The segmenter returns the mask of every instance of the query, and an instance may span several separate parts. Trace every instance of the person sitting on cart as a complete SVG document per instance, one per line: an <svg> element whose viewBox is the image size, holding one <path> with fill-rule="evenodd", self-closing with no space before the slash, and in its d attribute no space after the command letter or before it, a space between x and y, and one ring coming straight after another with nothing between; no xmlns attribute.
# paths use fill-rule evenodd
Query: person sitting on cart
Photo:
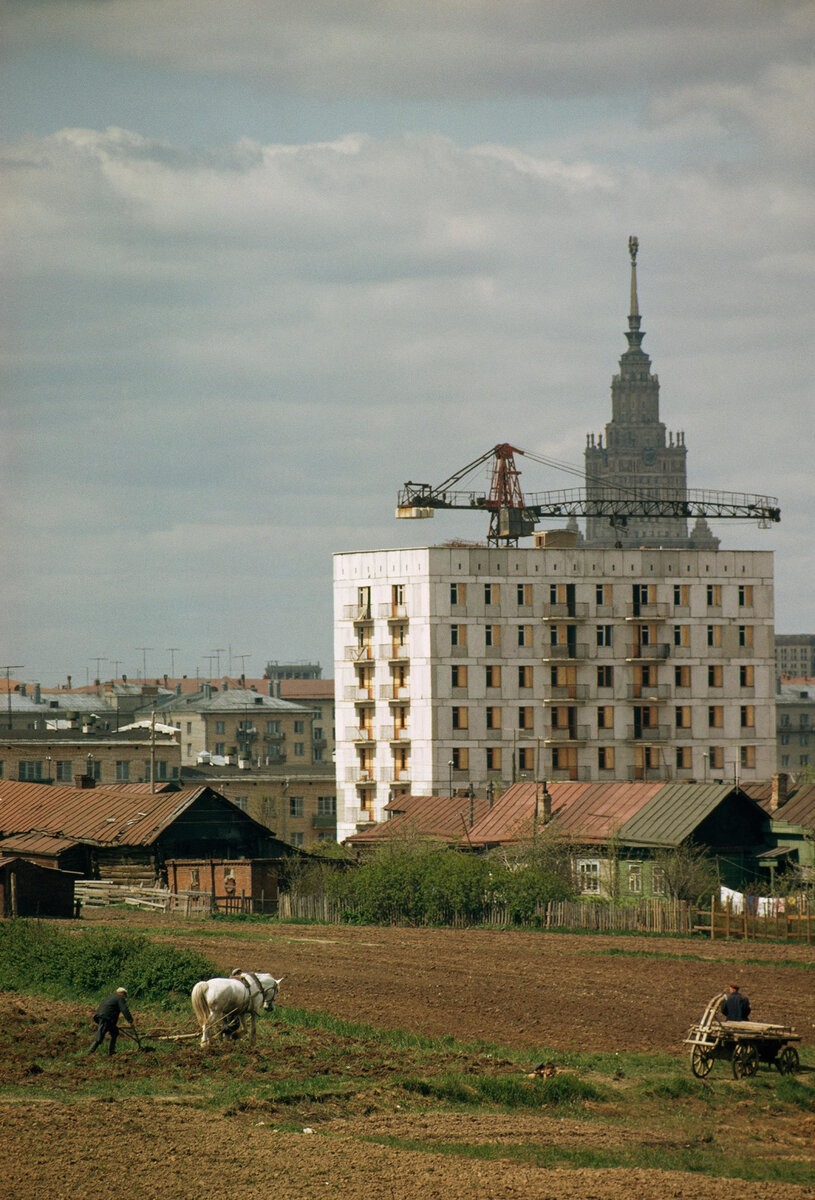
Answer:
<svg viewBox="0 0 815 1200"><path fill-rule="evenodd" d="M732 983L728 987L728 992L720 1004L719 1012L729 1021L746 1021L750 1014L751 1009L748 997L742 994L738 984Z"/></svg>

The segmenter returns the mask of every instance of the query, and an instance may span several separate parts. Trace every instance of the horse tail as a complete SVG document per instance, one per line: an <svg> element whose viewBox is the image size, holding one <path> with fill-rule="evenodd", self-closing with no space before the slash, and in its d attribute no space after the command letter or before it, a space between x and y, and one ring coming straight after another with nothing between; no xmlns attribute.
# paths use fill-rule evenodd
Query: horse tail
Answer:
<svg viewBox="0 0 815 1200"><path fill-rule="evenodd" d="M210 1009L207 997L207 981L201 981L195 984L191 995L192 1005L196 1018L203 1029L210 1016Z"/></svg>

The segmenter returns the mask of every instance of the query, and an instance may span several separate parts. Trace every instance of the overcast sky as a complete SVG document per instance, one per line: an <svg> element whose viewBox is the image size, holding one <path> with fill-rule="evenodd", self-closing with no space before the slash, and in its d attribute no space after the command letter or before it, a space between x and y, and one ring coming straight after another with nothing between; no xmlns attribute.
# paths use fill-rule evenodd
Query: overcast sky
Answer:
<svg viewBox="0 0 815 1200"><path fill-rule="evenodd" d="M268 659L319 660L332 675L332 552L485 536L483 517L461 512L419 524L394 520L396 492L406 479L438 482L500 440L579 465L588 431L600 432L610 417L609 383L625 344L629 233L640 236L639 281L646 349L661 380L661 419L687 437L690 486L777 495L783 523L766 532L741 522L715 526L724 546L775 550L777 631L814 631L813 368L815 5L794 0L569 0L62 0L14 0L7 7L3 110L4 538L2 661L30 680L83 682L102 657L101 674L169 671L172 646L177 673L209 673L210 654L259 675ZM572 486L574 480L521 459L527 491Z"/></svg>

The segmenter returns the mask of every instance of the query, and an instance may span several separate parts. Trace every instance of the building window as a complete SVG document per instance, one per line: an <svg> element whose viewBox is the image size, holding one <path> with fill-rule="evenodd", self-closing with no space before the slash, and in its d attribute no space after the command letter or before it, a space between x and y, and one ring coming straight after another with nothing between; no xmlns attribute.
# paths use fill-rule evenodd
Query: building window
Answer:
<svg viewBox="0 0 815 1200"><path fill-rule="evenodd" d="M533 601L531 584L517 584L517 602L519 606L524 606L528 607L532 605Z"/></svg>
<svg viewBox="0 0 815 1200"><path fill-rule="evenodd" d="M215 725L215 735L225 735L225 722L221 720L216 720Z"/></svg>
<svg viewBox="0 0 815 1200"><path fill-rule="evenodd" d="M780 760L782 769L789 766L789 755L782 755Z"/></svg>
<svg viewBox="0 0 815 1200"><path fill-rule="evenodd" d="M168 778L168 765L167 760L158 759L155 764L156 772L156 781L166 781ZM102 764L97 764L95 765L99 766Z"/></svg>
<svg viewBox="0 0 815 1200"><path fill-rule="evenodd" d="M468 669L466 665L453 665L451 668L451 686L454 688L462 688L467 687L468 679L467 673Z"/></svg>
<svg viewBox="0 0 815 1200"><path fill-rule="evenodd" d="M664 895L666 891L666 884L664 868L657 866L653 866L651 872L652 892L656 895Z"/></svg>
<svg viewBox="0 0 815 1200"><path fill-rule="evenodd" d="M721 607L721 585L716 585L708 584L706 589L707 593L707 603L708 607Z"/></svg>
<svg viewBox="0 0 815 1200"><path fill-rule="evenodd" d="M534 710L532 706L521 706L518 710L518 728L522 730L530 730L534 729Z"/></svg>
<svg viewBox="0 0 815 1200"><path fill-rule="evenodd" d="M130 760L117 760L115 768L115 777L118 782L127 782L130 778Z"/></svg>
<svg viewBox="0 0 815 1200"><path fill-rule="evenodd" d="M451 638L451 646L462 646L466 645L466 626L462 624L452 624L450 628Z"/></svg>
<svg viewBox="0 0 815 1200"><path fill-rule="evenodd" d="M305 757L305 744L301 742L294 742L294 755L297 757Z"/></svg>
<svg viewBox="0 0 815 1200"><path fill-rule="evenodd" d="M19 780L24 781L38 781L42 779L42 762L36 761L21 760L19 763Z"/></svg>
<svg viewBox="0 0 815 1200"><path fill-rule="evenodd" d="M598 729L614 729L614 708L610 706L600 706L597 710L597 721Z"/></svg>
<svg viewBox="0 0 815 1200"><path fill-rule="evenodd" d="M676 584L673 589L674 597L674 603L676 606L685 607L689 606L689 585L684 585Z"/></svg>
<svg viewBox="0 0 815 1200"><path fill-rule="evenodd" d="M485 710L486 724L486 729L501 729L501 708L496 706L487 706Z"/></svg>
<svg viewBox="0 0 815 1200"><path fill-rule="evenodd" d="M791 722L790 715L785 713L781 715L780 724L783 727L788 727Z"/></svg>
<svg viewBox="0 0 815 1200"><path fill-rule="evenodd" d="M783 746L788 746L790 742L790 735L787 733L782 733L780 736L780 744Z"/></svg>
<svg viewBox="0 0 815 1200"><path fill-rule="evenodd" d="M265 726L266 734L274 736L280 734L280 720L267 720Z"/></svg>
<svg viewBox="0 0 815 1200"><path fill-rule="evenodd" d="M392 605L395 607L403 606L405 602L405 591L404 584L394 584L392 587Z"/></svg>
<svg viewBox="0 0 815 1200"><path fill-rule="evenodd" d="M630 864L628 871L628 892L636 894L642 894L642 864Z"/></svg>
<svg viewBox="0 0 815 1200"><path fill-rule="evenodd" d="M519 771L534 771L534 752L532 748L526 747L518 748L518 767Z"/></svg>
<svg viewBox="0 0 815 1200"><path fill-rule="evenodd" d="M600 860L577 859L576 866L578 887L581 893L588 894L598 894L600 890Z"/></svg>
<svg viewBox="0 0 815 1200"><path fill-rule="evenodd" d="M722 770L724 767L724 748L720 746L710 746L708 749L708 757L709 765L711 770Z"/></svg>
<svg viewBox="0 0 815 1200"><path fill-rule="evenodd" d="M532 646L532 627L527 625L519 625L517 628L518 646Z"/></svg>
<svg viewBox="0 0 815 1200"><path fill-rule="evenodd" d="M323 761L323 747L313 747L313 762L317 763Z"/></svg>
<svg viewBox="0 0 815 1200"><path fill-rule="evenodd" d="M676 747L676 768L680 770L690 769L692 765L691 748L686 746Z"/></svg>
<svg viewBox="0 0 815 1200"><path fill-rule="evenodd" d="M467 707L454 706L452 709L452 728L455 730L461 730L468 729L468 711Z"/></svg>
<svg viewBox="0 0 815 1200"><path fill-rule="evenodd" d="M294 720L294 734L303 734L305 731L305 722L302 720Z"/></svg>
<svg viewBox="0 0 815 1200"><path fill-rule="evenodd" d="M707 645L711 647L722 647L722 625L707 625Z"/></svg>
<svg viewBox="0 0 815 1200"><path fill-rule="evenodd" d="M467 747L454 747L451 753L451 757L454 770L467 770L469 766L469 752Z"/></svg>
<svg viewBox="0 0 815 1200"><path fill-rule="evenodd" d="M752 647L754 643L753 638L753 626L749 625L738 625L738 645L741 647Z"/></svg>
<svg viewBox="0 0 815 1200"><path fill-rule="evenodd" d="M289 843L294 847L303 848L305 844L305 834L301 831L296 831L289 834Z"/></svg>
<svg viewBox="0 0 815 1200"><path fill-rule="evenodd" d="M600 688L609 688L613 687L613 666L597 666L597 686Z"/></svg>
<svg viewBox="0 0 815 1200"><path fill-rule="evenodd" d="M486 769L489 771L500 770L502 763L502 751L500 747L486 747Z"/></svg>
<svg viewBox="0 0 815 1200"><path fill-rule="evenodd" d="M610 770L614 768L615 762L614 747L598 747L598 769L603 770Z"/></svg>
<svg viewBox="0 0 815 1200"><path fill-rule="evenodd" d="M337 812L335 796L318 796L317 801L317 815L330 818L336 818Z"/></svg>
<svg viewBox="0 0 815 1200"><path fill-rule="evenodd" d="M533 668L530 666L518 666L518 684L519 688L533 688Z"/></svg>
<svg viewBox="0 0 815 1200"><path fill-rule="evenodd" d="M497 688L501 686L501 667L497 665L488 665L485 669L485 684L487 688Z"/></svg>
<svg viewBox="0 0 815 1200"><path fill-rule="evenodd" d="M216 742L214 752L216 756L225 756L225 742Z"/></svg>
<svg viewBox="0 0 815 1200"><path fill-rule="evenodd" d="M708 687L722 688L723 684L723 667L720 665L708 665Z"/></svg>
<svg viewBox="0 0 815 1200"><path fill-rule="evenodd" d="M248 808L248 796L236 796L232 798L232 802L242 811L246 812Z"/></svg>
<svg viewBox="0 0 815 1200"><path fill-rule="evenodd" d="M71 782L73 778L72 763L70 760L57 760L56 765L56 778L58 782Z"/></svg>
<svg viewBox="0 0 815 1200"><path fill-rule="evenodd" d="M598 606L602 606L611 604L611 584L596 584L596 593L595 591L596 603Z"/></svg>
<svg viewBox="0 0 815 1200"><path fill-rule="evenodd" d="M724 710L723 706L716 705L708 706L708 723L709 727L722 728L724 724L723 716Z"/></svg>
<svg viewBox="0 0 815 1200"><path fill-rule="evenodd" d="M488 583L484 585L484 602L486 606L497 605L499 602L499 589L500 585Z"/></svg>
<svg viewBox="0 0 815 1200"><path fill-rule="evenodd" d="M738 607L752 607L753 603L753 585L739 585L738 592Z"/></svg>
<svg viewBox="0 0 815 1200"><path fill-rule="evenodd" d="M598 625L596 628L596 644L599 646L612 646L613 627L610 625Z"/></svg>
<svg viewBox="0 0 815 1200"><path fill-rule="evenodd" d="M198 890L200 887L200 867L190 867L190 875L189 882L190 890Z"/></svg>
<svg viewBox="0 0 815 1200"><path fill-rule="evenodd" d="M740 708L740 723L741 727L747 727L751 728L755 726L755 709L753 705L742 705Z"/></svg>
<svg viewBox="0 0 815 1200"><path fill-rule="evenodd" d="M289 816L292 818L302 818L304 815L304 797L296 796L289 796Z"/></svg>
<svg viewBox="0 0 815 1200"><path fill-rule="evenodd" d="M675 706L675 728L690 728L692 723L692 719L691 715L692 711L690 706Z"/></svg>
<svg viewBox="0 0 815 1200"><path fill-rule="evenodd" d="M487 647L500 645L500 625L488 624L485 628L485 644Z"/></svg>
<svg viewBox="0 0 815 1200"><path fill-rule="evenodd" d="M189 721L186 724L186 731L188 735L191 735L192 731L192 723L193 722Z"/></svg>
<svg viewBox="0 0 815 1200"><path fill-rule="evenodd" d="M755 746L750 745L740 747L740 767L750 769L755 768L756 763Z"/></svg>
<svg viewBox="0 0 815 1200"><path fill-rule="evenodd" d="M465 604L466 600L466 585L463 583L450 583L450 601L451 605Z"/></svg>
<svg viewBox="0 0 815 1200"><path fill-rule="evenodd" d="M690 645L690 627L686 625L674 625L673 630L673 642L675 646L681 646L686 647Z"/></svg>

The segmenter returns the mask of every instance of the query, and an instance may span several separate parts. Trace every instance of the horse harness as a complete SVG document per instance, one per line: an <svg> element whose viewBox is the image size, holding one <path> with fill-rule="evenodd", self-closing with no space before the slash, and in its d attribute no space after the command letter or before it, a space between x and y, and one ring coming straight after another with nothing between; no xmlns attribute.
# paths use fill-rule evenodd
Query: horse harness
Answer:
<svg viewBox="0 0 815 1200"><path fill-rule="evenodd" d="M246 987L248 994L248 998L251 999L252 992L250 980L254 983L257 987L264 1005L268 1002L266 992L257 975L252 972L243 972L236 977Z"/></svg>

